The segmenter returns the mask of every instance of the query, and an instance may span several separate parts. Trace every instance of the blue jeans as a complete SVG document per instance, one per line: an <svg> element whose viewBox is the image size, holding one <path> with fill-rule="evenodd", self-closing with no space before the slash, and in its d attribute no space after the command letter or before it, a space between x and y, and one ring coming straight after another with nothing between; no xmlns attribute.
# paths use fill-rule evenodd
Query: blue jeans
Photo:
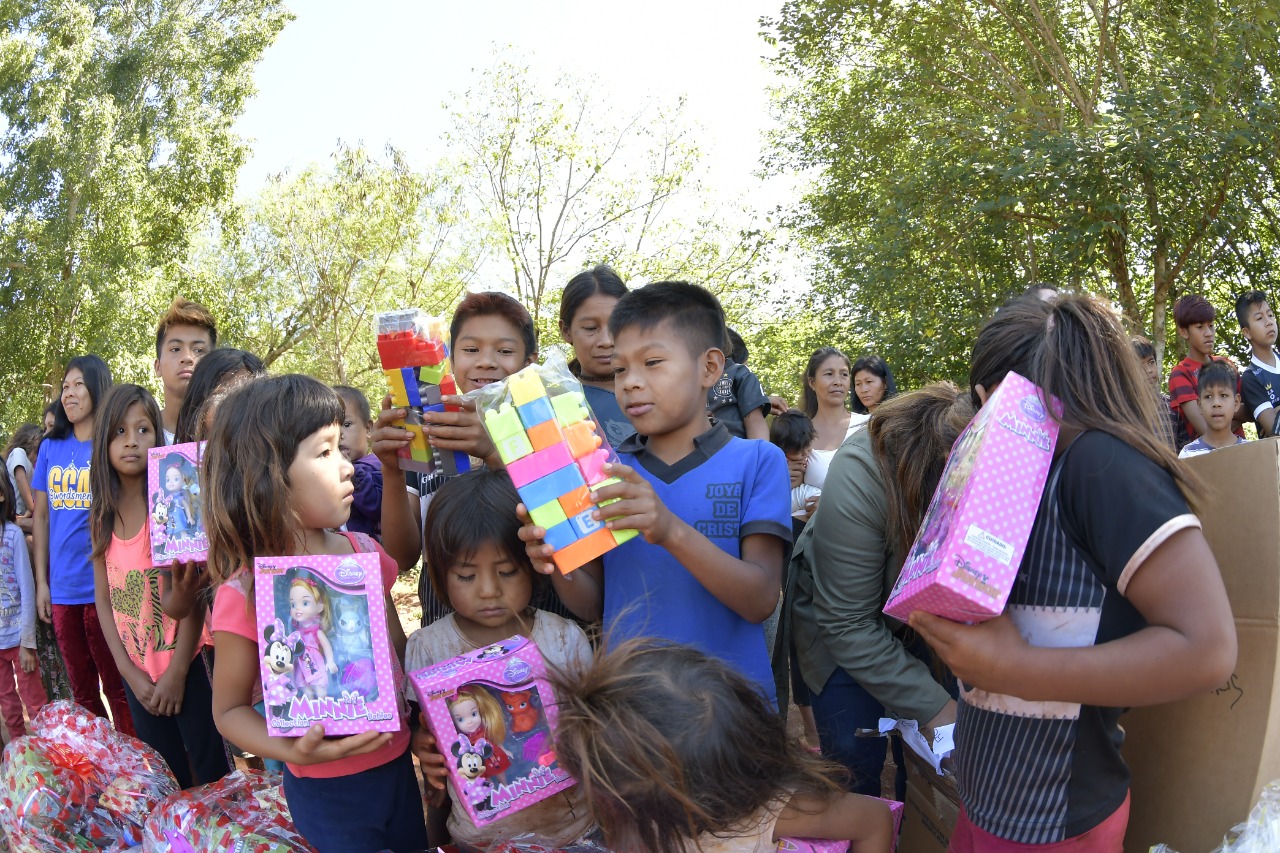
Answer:
<svg viewBox="0 0 1280 853"><path fill-rule="evenodd" d="M812 693L811 702L823 755L845 767L850 772L849 791L879 798L881 794L881 777L886 755L886 743L883 737L856 737L857 729L876 729L880 718L884 715L884 707L843 669L837 667L820 692ZM894 739L895 761L901 771L902 762L899 757L900 741Z"/></svg>
<svg viewBox="0 0 1280 853"><path fill-rule="evenodd" d="M329 778L296 777L286 768L284 774L284 793L295 825L304 838L321 853L377 853L386 849L398 853L413 853L426 850L427 844L421 793L410 755L407 749L401 756L385 764L352 775Z"/></svg>

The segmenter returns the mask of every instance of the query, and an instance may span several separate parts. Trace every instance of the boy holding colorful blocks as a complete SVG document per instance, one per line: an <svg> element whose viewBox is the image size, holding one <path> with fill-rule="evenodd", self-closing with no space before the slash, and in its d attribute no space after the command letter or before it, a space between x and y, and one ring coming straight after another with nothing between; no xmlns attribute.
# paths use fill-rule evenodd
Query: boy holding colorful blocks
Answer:
<svg viewBox="0 0 1280 853"><path fill-rule="evenodd" d="M528 518L521 532L536 569L549 574L562 601L582 619L602 618L609 642L646 635L691 644L726 661L760 686L762 694L774 699L773 679L761 624L774 610L779 597L784 547L791 539L789 481L784 453L770 443L733 438L722 425L712 427L705 414L707 391L723 374L726 344L723 311L714 296L700 287L680 282L660 282L630 292L617 303L610 320L614 349L615 389L620 406L639 434L617 448L622 464L606 466L605 472L620 480L598 488L593 498L598 508L587 517L608 531L637 530L644 535L565 576L555 569L549 519Z"/></svg>

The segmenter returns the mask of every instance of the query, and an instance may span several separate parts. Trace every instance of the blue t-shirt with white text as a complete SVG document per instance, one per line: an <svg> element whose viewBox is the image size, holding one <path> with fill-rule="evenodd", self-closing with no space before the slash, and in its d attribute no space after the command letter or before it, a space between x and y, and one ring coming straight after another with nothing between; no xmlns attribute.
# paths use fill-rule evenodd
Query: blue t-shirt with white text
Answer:
<svg viewBox="0 0 1280 853"><path fill-rule="evenodd" d="M48 499L48 571L51 602L58 605L81 605L94 603L94 578L91 556L92 551L89 523L91 497L89 476L92 446L91 441L78 441L73 434L64 439L46 439L41 442L32 482L34 489L46 491Z"/></svg>

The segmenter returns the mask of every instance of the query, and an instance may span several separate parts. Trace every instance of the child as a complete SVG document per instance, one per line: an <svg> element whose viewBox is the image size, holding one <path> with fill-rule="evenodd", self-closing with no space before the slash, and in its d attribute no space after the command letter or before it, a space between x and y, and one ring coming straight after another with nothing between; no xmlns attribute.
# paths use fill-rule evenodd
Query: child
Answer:
<svg viewBox="0 0 1280 853"><path fill-rule="evenodd" d="M265 367L258 357L246 351L225 347L212 350L202 357L192 373L178 416L174 443L181 444L196 441L207 429L202 429L210 402L226 389L228 391L241 381L256 376L265 375Z"/></svg>
<svg viewBox="0 0 1280 853"><path fill-rule="evenodd" d="M1178 458L1188 458L1228 446L1244 443L1245 439L1231 432L1232 417L1240 403L1240 396L1236 390L1239 381L1235 371L1228 363L1214 361L1202 367L1198 375L1199 405L1208 427L1208 432L1183 447Z"/></svg>
<svg viewBox="0 0 1280 853"><path fill-rule="evenodd" d="M48 700L42 683L36 652L36 609L34 584L24 535L16 523L14 490L6 477L0 477L0 707L10 740L26 735L23 704L28 717L34 717Z"/></svg>
<svg viewBox="0 0 1280 853"><path fill-rule="evenodd" d="M1163 390L1162 371L1156 359L1156 351L1151 341L1140 335L1130 336L1131 345L1148 380L1159 398L1167 432L1163 435L1176 451L1175 440L1181 430L1179 417L1170 404L1170 396Z"/></svg>
<svg viewBox="0 0 1280 853"><path fill-rule="evenodd" d="M770 409L770 400L764 393L756 376L745 364L749 352L741 336L734 329L726 329L731 352L726 362L725 372L708 393L707 400L708 413L727 427L731 434L740 438L769 439L769 427L764 418Z"/></svg>
<svg viewBox="0 0 1280 853"><path fill-rule="evenodd" d="M791 507L793 534L797 537L817 506L822 490L803 482L815 434L812 422L804 413L797 409L791 409L775 417L769 431L769 441L782 450L787 460L791 492Z"/></svg>
<svg viewBox="0 0 1280 853"><path fill-rule="evenodd" d="M1246 411L1255 419L1260 437L1276 436L1276 408L1280 403L1280 362L1274 349L1277 338L1277 324L1266 295L1257 290L1242 295L1236 302L1236 315L1241 327L1242 334L1252 347L1252 357L1242 376L1241 391Z"/></svg>
<svg viewBox="0 0 1280 853"><path fill-rule="evenodd" d="M164 406L161 411L164 429L164 445L174 444L179 415L195 368L202 356L216 346L217 332L215 319L203 305L181 298L176 298L158 322L156 332L156 360L154 364L155 376L162 381L164 396Z"/></svg>
<svg viewBox="0 0 1280 853"><path fill-rule="evenodd" d="M636 636L653 636L694 645L736 667L773 702L775 685L761 625L774 611L780 594L784 546L791 542L790 501L785 456L771 443L733 438L722 425L711 426L705 414L706 392L723 374L724 318L718 299L703 288L682 282L659 282L631 292L619 300L608 323L615 344L612 359L619 402L638 433L618 448L621 463L607 470L624 482L597 489L594 501L620 501L593 516L612 529L637 529L643 534L565 577L549 561L552 549L540 540L545 531L531 524L520 531L537 570L553 575L553 584L565 604L582 619L604 618L605 635L619 640Z"/></svg>
<svg viewBox="0 0 1280 853"><path fill-rule="evenodd" d="M1180 430L1177 443L1180 449L1197 436L1205 435L1209 427L1199 405L1197 379L1200 368L1211 361L1224 360L1213 354L1215 336L1214 327L1216 310L1202 295L1188 295L1179 299L1174 308L1174 317L1179 336L1187 343L1188 354L1171 372L1168 385L1171 409L1178 413ZM1236 435L1244 436L1237 427Z"/></svg>
<svg viewBox="0 0 1280 853"><path fill-rule="evenodd" d="M582 383L587 401L599 422L609 443L616 448L635 431L620 409L615 393L612 359L614 341L609 329L609 318L618 300L628 292L626 285L612 268L606 265L598 265L572 276L562 293L559 317L559 330L564 341L574 348L574 357L569 367Z"/></svg>
<svg viewBox="0 0 1280 853"><path fill-rule="evenodd" d="M27 535L31 532L34 497L32 486L33 459L37 454L37 449L42 436L41 428L34 424L22 424L15 432L4 451L4 459L7 476L11 483L15 494L14 510L18 525Z"/></svg>
<svg viewBox="0 0 1280 853"><path fill-rule="evenodd" d="M125 691L138 737L162 754L183 789L218 780L231 771L227 753L212 721L210 681L200 653L204 645L204 612L199 609L180 622L166 616L159 605L162 569L152 567L148 514L147 473L148 451L156 446L162 428L159 411L150 393L139 385L125 384L114 387L107 395L97 419L91 475L94 498L90 521L93 549L97 614L116 666L124 680Z"/></svg>
<svg viewBox="0 0 1280 853"><path fill-rule="evenodd" d="M373 539L361 534L334 532L347 521L352 493L352 466L338 451L344 407L336 392L308 376L288 375L253 379L232 392L216 412L206 452L203 479L209 549L208 572L215 590L212 621L216 652L212 704L215 723L225 739L256 755L285 761L284 792L295 826L320 853L374 853L381 850L416 851L427 846L420 794L408 750L409 732L406 725L394 734L371 732L329 739L318 723L300 738L271 737L255 705L262 696L255 617L252 567L255 556L376 552L381 561L388 632L399 662L403 658L404 636L390 594L397 568Z"/></svg>
<svg viewBox="0 0 1280 853"><path fill-rule="evenodd" d="M344 457L353 463L355 491L347 531L366 533L381 541L381 510L383 486L382 468L377 456L369 453L369 438L373 423L367 398L361 390L348 386L333 386L343 401L345 411L340 442L340 449Z"/></svg>
<svg viewBox="0 0 1280 853"><path fill-rule="evenodd" d="M559 705L557 757L586 793L610 849L654 853L773 851L783 837L850 840L853 853L888 853L892 848L892 822L885 802L842 790L832 768L788 737L786 725L751 682L723 663L685 646L633 639L597 657L589 670L554 675Z"/></svg>
<svg viewBox="0 0 1280 853"><path fill-rule="evenodd" d="M909 621L960 680L955 759L964 806L949 847L954 852L1040 850L1120 853L1128 818L1128 772L1120 752L1124 734L1118 722L1123 708L1172 701L1212 690L1229 678L1236 658L1235 631L1219 569L1188 503L1199 484L1159 435L1160 412L1116 315L1088 296L1061 295L1052 303L1021 297L1003 308L981 330L973 350L970 386L979 403L986 402L1010 370L1027 377L1064 404L1054 462L1004 616L976 625L963 625L916 611Z"/></svg>
<svg viewBox="0 0 1280 853"><path fill-rule="evenodd" d="M520 499L504 472L483 471L450 480L438 490L428 512L427 564L430 581L438 599L454 609L452 613L412 634L407 645L406 669L414 671L487 646L515 635L525 635L535 642L551 670L578 669L589 663L590 649L585 633L573 622L530 606L533 588L546 580L534 572L518 536L520 527L515 511ZM479 829L460 806L451 809L447 828L454 841L482 848L528 832L553 839L554 846L567 846L591 830L592 822L579 785ZM503 714L487 691L479 690L473 696L460 695L455 710L470 738L486 737L501 752ZM443 761L429 732L420 727L412 743L433 787L444 787ZM498 780L510 761L497 753L486 768L485 775ZM406 686L406 696L416 701L411 687Z"/></svg>

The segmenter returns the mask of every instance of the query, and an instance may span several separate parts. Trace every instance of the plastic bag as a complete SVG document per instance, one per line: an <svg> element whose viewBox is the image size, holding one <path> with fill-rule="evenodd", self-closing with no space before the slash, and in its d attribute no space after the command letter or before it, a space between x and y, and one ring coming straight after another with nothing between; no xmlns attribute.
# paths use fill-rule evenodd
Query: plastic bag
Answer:
<svg viewBox="0 0 1280 853"><path fill-rule="evenodd" d="M531 834L521 835L488 848L487 853L611 853L598 839L599 832L594 832L566 846L557 847L553 845L550 839Z"/></svg>
<svg viewBox="0 0 1280 853"><path fill-rule="evenodd" d="M250 853L313 853L313 848L303 839L294 826L281 788L281 774L250 769L233 772L217 782L176 793L160 803L146 820L142 845L142 853L197 853L208 850L235 850Z"/></svg>
<svg viewBox="0 0 1280 853"><path fill-rule="evenodd" d="M44 853L51 850L127 850L141 842L142 825L156 804L179 788L164 759L154 749L135 738L118 733L105 718L97 717L69 700L47 704L29 725L30 733L7 744L0 770L0 824L14 853Z"/></svg>
<svg viewBox="0 0 1280 853"><path fill-rule="evenodd" d="M1254 806L1246 820L1233 828L1224 842L1214 853L1273 853L1280 849L1280 780L1271 783L1261 792L1259 802ZM1151 848L1151 853L1176 853L1172 848L1162 844Z"/></svg>

